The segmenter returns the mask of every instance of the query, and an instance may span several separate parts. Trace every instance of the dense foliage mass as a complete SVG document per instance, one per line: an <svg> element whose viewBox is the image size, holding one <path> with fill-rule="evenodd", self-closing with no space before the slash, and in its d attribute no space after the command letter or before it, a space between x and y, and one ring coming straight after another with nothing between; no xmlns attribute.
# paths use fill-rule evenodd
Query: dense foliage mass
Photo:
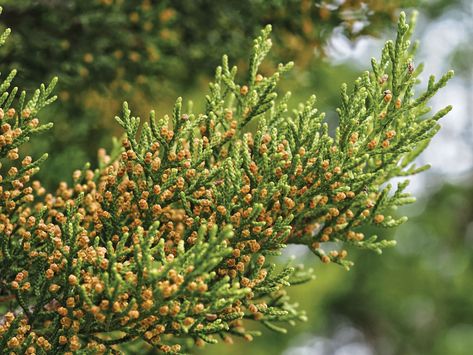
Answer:
<svg viewBox="0 0 473 355"><path fill-rule="evenodd" d="M1 2L8 15L0 18L0 27L15 29L9 42L0 52L2 56L2 71L17 69L20 74L16 79L16 86L31 88L58 75L61 79L57 90L60 100L47 110L56 127L55 140L46 138L39 144L29 146L30 154L39 154L44 151L53 152L47 164L59 174L46 174L43 169L39 175L45 187L52 188L73 171L72 166L81 166L88 161L95 161L98 147L108 146L109 131L115 128L110 118L120 106L124 94L143 116L156 102L169 106L176 96L185 94L189 98L188 88L209 80L223 53L227 53L239 65L246 62L247 50L255 34L269 22L276 27L273 36L277 49L266 62L265 67L269 72L275 63L296 60L299 70L303 72L321 58L334 33L354 39L364 35L376 36L395 21L397 8L411 6L416 0L399 0L387 2L379 0L331 2L299 0L284 1L272 0L211 1L207 0L180 1L156 0L125 1L119 0L6 0ZM74 129L70 129L70 119L74 119Z"/></svg>
<svg viewBox="0 0 473 355"><path fill-rule="evenodd" d="M254 42L245 81L236 83L237 67L230 67L226 55L218 68L201 114L178 99L171 114L158 119L153 111L143 125L124 103L122 116L116 119L127 135L111 154L101 153L100 169L93 171L87 167L74 173L72 186L62 183L54 193L48 193L32 178L45 157L35 160L28 156L20 158L19 146L51 125L39 123L38 112L56 98L52 94L56 80L29 96L10 86L16 71L8 75L0 87L1 115L0 156L2 160L0 183L1 300L9 305L0 328L0 349L17 353L103 353L118 350L120 343L139 340L165 353L187 352L193 343L215 343L219 337L230 342L233 335L251 339L256 333L247 324L255 322L282 333L287 325L306 318L290 301L284 289L312 279L311 272L292 265L276 265L270 260L289 243L306 245L324 263L335 263L350 268L346 248L353 246L378 252L395 242L364 235L360 228L366 225L393 227L405 221L391 216L393 208L413 201L401 182L392 193L389 180L423 171L412 164L439 128L437 121L450 110L450 106L430 116L427 101L453 76L451 71L436 82L432 76L425 92L415 96L414 90L422 67L413 65L414 46L410 43L412 30L401 13L396 41L387 41L379 61L372 59L372 71L364 73L351 88L342 86L338 125L332 137L323 114L316 110L314 95L288 113L289 92L281 96L277 92L278 82L293 64L280 64L272 75L263 75L258 69L271 48L269 25Z"/></svg>

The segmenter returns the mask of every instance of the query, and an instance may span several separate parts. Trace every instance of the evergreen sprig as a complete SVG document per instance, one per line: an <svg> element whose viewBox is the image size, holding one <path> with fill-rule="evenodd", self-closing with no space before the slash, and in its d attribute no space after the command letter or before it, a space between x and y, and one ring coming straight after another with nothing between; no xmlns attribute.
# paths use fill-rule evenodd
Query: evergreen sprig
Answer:
<svg viewBox="0 0 473 355"><path fill-rule="evenodd" d="M230 343L232 335L250 339L259 332L246 329L251 320L283 334L287 326L306 317L288 298L286 288L311 280L312 272L297 265L277 265L271 257L279 255L287 244L304 244L324 263L334 262L348 268L347 245L380 252L395 242L364 236L363 226L395 227L406 220L391 215L394 208L414 201L406 191L407 179L391 192L390 179L423 171L412 163L439 129L438 120L450 110L450 106L431 116L426 102L453 76L450 71L438 81L431 77L426 91L417 96L414 91L422 68L413 65L415 47L410 42L415 16L409 24L401 13L396 41L387 41L380 60L372 60L372 71L363 73L351 89L342 85L339 124L333 137L329 133L329 127L313 96L290 113L286 105L291 93L279 94L278 82L293 64L280 64L272 75L264 77L258 69L271 47L269 25L254 42L246 82L237 82L237 70L224 55L206 99L205 112L195 113L178 99L171 114L158 119L153 111L145 123L133 115L125 102L122 115L116 118L127 136L111 155L102 154L100 168L94 171L87 167L74 173L72 187L63 182L55 192L46 195L38 182L28 183L41 161L25 157L20 168L14 165L19 158L18 147L34 134L48 128L35 118L40 109L55 99L50 97L56 79L47 87L43 86L27 101L24 93L15 101L16 88L8 91L14 72L1 84L2 110L1 159L9 161L2 165L0 217L2 301L10 303L0 328L0 348L14 353L112 353L123 343L139 340L167 354L186 352L194 344L215 343L219 337Z"/></svg>

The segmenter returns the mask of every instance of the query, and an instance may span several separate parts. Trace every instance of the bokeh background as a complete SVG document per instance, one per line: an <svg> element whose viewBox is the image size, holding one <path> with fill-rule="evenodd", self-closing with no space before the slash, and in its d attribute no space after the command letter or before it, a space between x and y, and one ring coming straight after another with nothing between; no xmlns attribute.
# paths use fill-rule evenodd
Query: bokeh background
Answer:
<svg viewBox="0 0 473 355"><path fill-rule="evenodd" d="M335 122L339 88L342 82L352 82L361 71L368 68L370 57L377 56L384 41L395 35L395 22L400 11L417 9L420 13L416 36L421 42L417 64L425 61L425 73L439 75L452 67L457 75L433 101L434 109L453 103L454 109L442 123L443 129L421 157L422 162L432 163L433 169L411 179L410 190L418 196L418 203L399 212L409 215L410 221L387 236L398 240L398 246L382 255L352 252L356 266L349 273L336 266L323 266L303 249L290 247L285 258L292 254L317 272L315 282L293 288L292 295L308 313L308 322L296 325L284 336L262 329L264 335L250 343L236 341L234 345L216 345L198 349L200 354L369 355L376 354L389 355L432 354L465 355L473 353L473 4L470 0L351 0L318 1L298 0L241 0L237 1L183 0L174 1L140 0L4 0L0 26L12 28L14 34L0 53L0 70L19 69L16 85L31 90L56 75L60 76L59 101L42 116L56 123L53 132L34 141L28 148L35 156L47 150L51 157L42 169L41 178L51 190L62 180L70 181L71 172L89 162L95 166L99 147L112 147L112 137L121 134L113 119L124 99L128 100L135 113L144 116L152 107L160 114L168 113L177 95L194 102L195 111L203 106L207 84L223 53L228 53L232 62L245 69L252 39L266 23L273 24L274 51L261 70L269 72L280 61L294 60L297 68L283 81L282 90L293 91L292 103L297 103L315 92L321 109ZM127 351L134 353L138 351L133 345Z"/></svg>

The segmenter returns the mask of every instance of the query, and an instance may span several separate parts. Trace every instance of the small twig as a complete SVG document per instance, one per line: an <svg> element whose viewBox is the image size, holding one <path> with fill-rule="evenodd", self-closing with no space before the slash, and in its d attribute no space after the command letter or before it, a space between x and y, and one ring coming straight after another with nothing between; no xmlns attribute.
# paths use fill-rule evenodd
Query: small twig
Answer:
<svg viewBox="0 0 473 355"><path fill-rule="evenodd" d="M121 338L118 339L106 340L94 335L90 334L89 333L88 337L102 344L107 345L113 345L122 343L135 339L136 337L129 334L126 335Z"/></svg>
<svg viewBox="0 0 473 355"><path fill-rule="evenodd" d="M5 296L0 296L0 303L6 302L15 299L15 295L9 295Z"/></svg>

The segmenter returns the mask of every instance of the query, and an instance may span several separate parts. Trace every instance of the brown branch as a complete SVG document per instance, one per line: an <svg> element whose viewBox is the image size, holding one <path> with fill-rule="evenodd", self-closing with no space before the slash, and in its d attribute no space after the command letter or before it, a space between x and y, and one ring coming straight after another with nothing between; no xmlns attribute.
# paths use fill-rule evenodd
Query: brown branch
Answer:
<svg viewBox="0 0 473 355"><path fill-rule="evenodd" d="M5 296L0 296L0 303L6 302L15 299L15 295L9 295Z"/></svg>

